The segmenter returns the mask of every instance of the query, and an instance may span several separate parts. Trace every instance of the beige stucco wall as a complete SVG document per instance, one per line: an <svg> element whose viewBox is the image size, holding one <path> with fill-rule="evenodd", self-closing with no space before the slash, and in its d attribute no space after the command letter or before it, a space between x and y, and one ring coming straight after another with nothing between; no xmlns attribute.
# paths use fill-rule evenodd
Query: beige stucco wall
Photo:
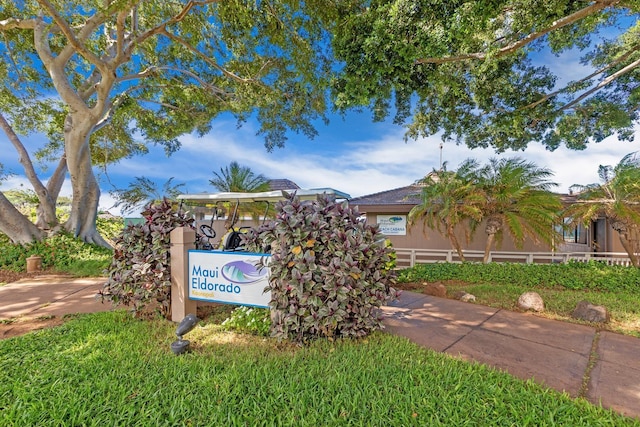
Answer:
<svg viewBox="0 0 640 427"><path fill-rule="evenodd" d="M412 226L408 226L407 235L403 236L387 236L395 247L400 248L423 249L453 249L448 239L436 231L432 230L421 223L417 223ZM464 231L461 226L457 233L457 237L464 250L476 250L483 251L486 241L486 235L484 232L484 224L481 224L471 238L471 241L467 243ZM544 244L536 244L530 240L525 242L522 248L517 248L513 241L508 234L505 234L501 245L493 248L494 250L507 251L523 251L530 252L537 251L542 252L551 251L550 247ZM377 224L377 214L367 213L367 223L372 224ZM386 212L383 214L398 213L400 212Z"/></svg>

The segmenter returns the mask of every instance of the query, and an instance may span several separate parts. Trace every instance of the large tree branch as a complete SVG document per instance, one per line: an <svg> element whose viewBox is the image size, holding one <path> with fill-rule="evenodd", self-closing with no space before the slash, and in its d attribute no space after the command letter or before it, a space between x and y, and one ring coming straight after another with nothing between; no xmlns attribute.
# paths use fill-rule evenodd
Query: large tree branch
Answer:
<svg viewBox="0 0 640 427"><path fill-rule="evenodd" d="M42 16L37 19L34 29L34 46L38 55L42 61L45 68L51 77L52 82L58 93L65 103L73 110L78 111L82 111L88 108L72 87L64 70L64 66L57 64L49 46L46 29L47 25Z"/></svg>
<svg viewBox="0 0 640 427"><path fill-rule="evenodd" d="M612 62L575 82L571 84L578 84L583 83L590 80L598 75L603 73L612 68L616 66L630 57L633 53L638 52L639 46L634 46L619 57L612 61ZM520 110L533 108L562 93L568 90L569 86L565 86L565 87L545 95L536 101L525 106L519 108Z"/></svg>
<svg viewBox="0 0 640 427"><path fill-rule="evenodd" d="M0 127L5 133L12 144L18 153L19 157L19 161L23 168L26 176L36 192L36 193L41 194L41 192L46 191L46 189L38 177L28 152L11 126L7 121L2 113L0 113Z"/></svg>
<svg viewBox="0 0 640 427"><path fill-rule="evenodd" d="M55 200L57 200L66 176L67 170L66 156L67 155L63 154L59 161L57 166L52 175L47 182L47 188L51 197Z"/></svg>
<svg viewBox="0 0 640 427"><path fill-rule="evenodd" d="M640 66L640 59L639 59L629 64L615 73L612 74L602 81L597 85L562 107L561 110L566 110L572 107L580 102L597 91L613 82L619 77L631 71Z"/></svg>
<svg viewBox="0 0 640 427"><path fill-rule="evenodd" d="M74 32L63 17L58 12L54 6L47 0L37 0L42 7L47 10L66 38L69 42L69 44L65 50L71 49L78 53L91 63L102 69L106 66L101 59L87 48L81 40L77 38ZM84 35L85 39L89 33L93 31L93 25L89 25L90 20L81 31ZM67 52L64 54L58 57L60 61L66 63ZM96 14L95 17L100 14Z"/></svg>
<svg viewBox="0 0 640 427"><path fill-rule="evenodd" d="M496 53L479 52L443 57L420 58L415 61L416 64L424 64L428 63L439 64L469 60L481 60L485 59L490 55L494 57L501 57L512 53L541 37L553 31L571 24L613 5L620 3L621 0L596 0L592 4L569 15L555 21L549 26L541 30L532 33L499 49Z"/></svg>
<svg viewBox="0 0 640 427"><path fill-rule="evenodd" d="M29 19L7 18L9 19L0 20L0 32L9 30L14 29L29 29L33 30L35 28L37 21L36 19Z"/></svg>
<svg viewBox="0 0 640 427"><path fill-rule="evenodd" d="M55 225L57 221L55 210L55 202L57 195L53 196L40 180L34 168L28 152L11 126L0 112L0 127L8 137L19 155L19 161L23 167L26 176L33 188L39 200L39 205L38 209L39 215L38 221L39 225L45 228Z"/></svg>
<svg viewBox="0 0 640 427"><path fill-rule="evenodd" d="M216 3L221 0L205 0L197 1L191 0L182 8L180 12L171 18L159 24L136 36L128 45L124 50L124 55L129 56L135 46L142 43L155 35L165 32L167 27L182 21L194 7L201 6L209 4Z"/></svg>

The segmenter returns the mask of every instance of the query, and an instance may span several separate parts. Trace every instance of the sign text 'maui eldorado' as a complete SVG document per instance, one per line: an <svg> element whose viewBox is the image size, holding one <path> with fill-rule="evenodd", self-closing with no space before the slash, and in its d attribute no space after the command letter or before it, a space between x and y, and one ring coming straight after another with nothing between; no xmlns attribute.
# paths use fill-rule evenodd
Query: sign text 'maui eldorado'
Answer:
<svg viewBox="0 0 640 427"><path fill-rule="evenodd" d="M244 252L197 251L189 251L188 276L189 298L195 300L261 307L268 307L271 297L270 292L263 291L268 284L269 274L269 267L260 267L259 263L264 260L267 265L270 255Z"/></svg>

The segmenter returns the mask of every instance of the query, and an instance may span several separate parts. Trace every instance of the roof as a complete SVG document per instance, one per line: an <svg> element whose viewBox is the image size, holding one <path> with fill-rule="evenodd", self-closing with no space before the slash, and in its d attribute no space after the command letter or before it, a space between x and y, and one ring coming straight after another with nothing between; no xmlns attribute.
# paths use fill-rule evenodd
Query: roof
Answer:
<svg viewBox="0 0 640 427"><path fill-rule="evenodd" d="M421 203L420 197L423 186L419 184L413 184L411 185L355 198L349 200L349 204L355 206L414 206ZM563 205L569 205L577 201L577 196L573 194L557 193Z"/></svg>
<svg viewBox="0 0 640 427"><path fill-rule="evenodd" d="M260 202L270 202L284 200L288 194L295 193L300 200L315 200L318 195L326 194L335 196L338 199L347 199L351 196L347 194L330 188L306 189L276 190L264 192L247 193L241 192L200 193L194 194L182 194L177 196L177 199L184 201L190 204L205 205L228 201L241 203Z"/></svg>
<svg viewBox="0 0 640 427"><path fill-rule="evenodd" d="M398 188L360 197L354 198L349 201L350 205L366 206L383 205L415 205L420 203L420 195L422 188L422 186L415 184Z"/></svg>
<svg viewBox="0 0 640 427"><path fill-rule="evenodd" d="M270 190L283 190L300 189L300 187L294 182L290 180L286 179L270 179L268 182Z"/></svg>

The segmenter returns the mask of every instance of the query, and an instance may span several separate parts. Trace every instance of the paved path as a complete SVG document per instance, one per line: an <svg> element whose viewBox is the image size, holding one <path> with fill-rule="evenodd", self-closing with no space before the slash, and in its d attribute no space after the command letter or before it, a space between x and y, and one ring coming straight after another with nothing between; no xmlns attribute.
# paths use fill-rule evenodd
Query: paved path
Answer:
<svg viewBox="0 0 640 427"><path fill-rule="evenodd" d="M0 320L18 317L27 318L33 318L53 316L62 316L66 314L87 313L110 310L112 306L110 302L101 303L95 296L105 282L106 278L73 278L56 275L43 275L32 278L24 279L0 286Z"/></svg>
<svg viewBox="0 0 640 427"><path fill-rule="evenodd" d="M581 396L596 404L601 402L604 407L613 409L628 416L640 418L640 339L604 331L598 331L591 327L547 319L528 313L520 313L468 303L404 291L400 300L389 306L383 308L384 320L389 332L404 336L417 344L464 359L477 361L506 371L515 376L524 379L533 379L549 387L569 393L573 397Z"/></svg>
<svg viewBox="0 0 640 427"><path fill-rule="evenodd" d="M595 329L590 327L546 319L528 313L517 313L484 306L404 291L398 302L382 308L387 331L406 337L420 345L464 359L477 361L506 371L519 378L535 380L557 390L565 391L574 397L580 396L629 416L640 418L640 339ZM111 310L111 303L102 304L95 296L105 282L105 278L73 278L44 275L0 286L0 320L17 317L30 318Z"/></svg>

